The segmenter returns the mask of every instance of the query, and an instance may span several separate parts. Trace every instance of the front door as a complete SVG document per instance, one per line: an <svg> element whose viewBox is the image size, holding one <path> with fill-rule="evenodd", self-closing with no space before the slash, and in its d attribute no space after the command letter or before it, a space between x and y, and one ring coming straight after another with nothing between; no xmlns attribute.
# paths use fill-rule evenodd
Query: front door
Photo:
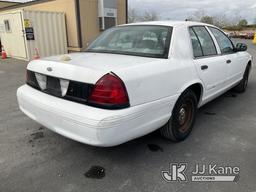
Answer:
<svg viewBox="0 0 256 192"><path fill-rule="evenodd" d="M219 46L221 53L221 54L226 56L226 63L228 67L227 79L227 83L226 86L229 86L242 79L245 69L245 65L243 65L247 62L247 58L244 57L242 52L236 52L235 50L232 42L223 32L216 28L212 27L208 27L214 36Z"/></svg>

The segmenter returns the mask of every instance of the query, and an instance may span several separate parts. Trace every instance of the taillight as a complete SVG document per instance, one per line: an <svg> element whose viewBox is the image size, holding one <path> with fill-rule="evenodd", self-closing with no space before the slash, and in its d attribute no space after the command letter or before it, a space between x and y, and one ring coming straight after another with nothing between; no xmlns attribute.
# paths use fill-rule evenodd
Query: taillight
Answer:
<svg viewBox="0 0 256 192"><path fill-rule="evenodd" d="M98 82L97 82L93 88L88 100L89 103L100 107L114 109L119 109L129 107L129 100L125 85L124 84L122 80L117 76L111 73L104 75Z"/></svg>

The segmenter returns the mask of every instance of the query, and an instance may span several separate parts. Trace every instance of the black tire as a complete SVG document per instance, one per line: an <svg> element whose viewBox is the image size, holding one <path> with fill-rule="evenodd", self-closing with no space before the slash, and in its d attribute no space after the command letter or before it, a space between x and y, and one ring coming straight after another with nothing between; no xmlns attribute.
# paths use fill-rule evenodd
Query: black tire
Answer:
<svg viewBox="0 0 256 192"><path fill-rule="evenodd" d="M235 91L239 93L244 93L246 90L248 85L249 75L250 70L250 66L248 65L246 68L246 69L244 73L243 78L239 84L234 88L234 92Z"/></svg>
<svg viewBox="0 0 256 192"><path fill-rule="evenodd" d="M198 103L197 98L195 94L192 90L188 89L182 94L175 105L174 110L173 108L172 116L166 125L161 128L160 131L161 135L165 138L174 142L179 142L184 140L188 137L192 130L193 126L194 125L197 111L197 107Z"/></svg>

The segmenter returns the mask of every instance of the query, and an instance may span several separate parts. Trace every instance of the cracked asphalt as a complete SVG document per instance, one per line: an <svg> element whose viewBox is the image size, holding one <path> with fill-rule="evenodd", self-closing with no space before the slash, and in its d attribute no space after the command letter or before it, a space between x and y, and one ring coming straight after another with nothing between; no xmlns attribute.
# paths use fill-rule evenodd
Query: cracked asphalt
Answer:
<svg viewBox="0 0 256 192"><path fill-rule="evenodd" d="M200 192L211 191L256 192L256 186L256 98L256 86L255 67L250 79L248 90L243 94L227 93L201 108L198 113L196 124L190 137L184 142L175 144L161 138L158 132L153 133L146 136L113 148L99 148L86 145L65 138L41 126L24 115L18 108L16 97L16 89L24 83L26 62L12 59L0 60L0 192L7 192L53 192L78 192L82 191L91 192L112 192L116 191L137 192L142 191L149 192L168 191L172 192L177 191L182 192L191 191ZM235 182L210 182L200 183L188 181L184 183L180 182L166 183L161 176L161 170L169 170L169 163L188 163L187 173L189 177L196 164L213 164L233 166L238 166L240 170L239 180ZM248 40L239 40L248 44L249 52L256 57L256 46ZM95 167L90 170L91 166L99 166L100 177L88 178Z"/></svg>

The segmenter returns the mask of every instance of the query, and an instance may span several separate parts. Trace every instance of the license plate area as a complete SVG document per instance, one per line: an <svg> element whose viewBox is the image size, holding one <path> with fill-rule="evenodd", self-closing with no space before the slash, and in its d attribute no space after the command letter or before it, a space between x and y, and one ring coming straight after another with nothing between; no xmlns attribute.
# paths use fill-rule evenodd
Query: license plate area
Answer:
<svg viewBox="0 0 256 192"><path fill-rule="evenodd" d="M87 100L91 93L95 85L82 82L80 82L64 79L56 77L48 76L47 75L27 70L28 81L27 79L26 84L38 90L50 95L65 99L66 100L73 101L77 103L88 104Z"/></svg>
<svg viewBox="0 0 256 192"><path fill-rule="evenodd" d="M52 77L48 76L47 77L46 90L44 91L52 95L60 97L62 96L61 86L60 84L60 80L57 78Z"/></svg>

